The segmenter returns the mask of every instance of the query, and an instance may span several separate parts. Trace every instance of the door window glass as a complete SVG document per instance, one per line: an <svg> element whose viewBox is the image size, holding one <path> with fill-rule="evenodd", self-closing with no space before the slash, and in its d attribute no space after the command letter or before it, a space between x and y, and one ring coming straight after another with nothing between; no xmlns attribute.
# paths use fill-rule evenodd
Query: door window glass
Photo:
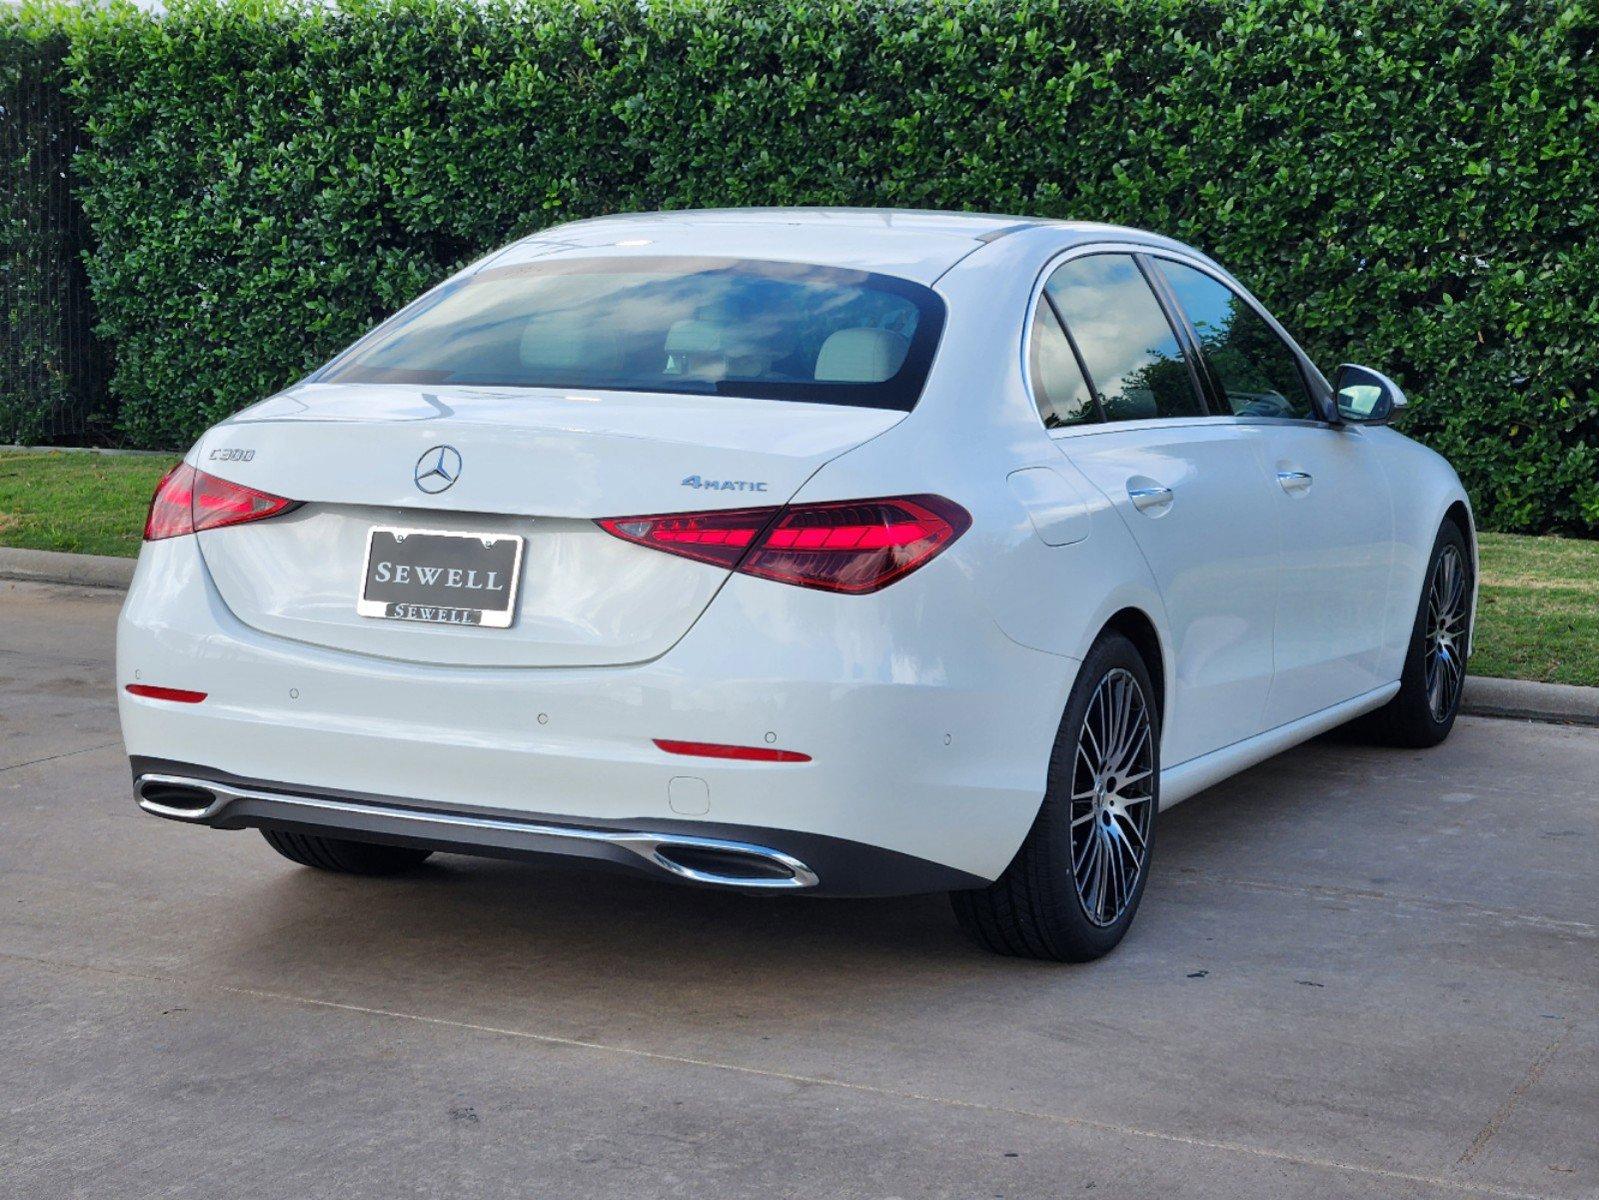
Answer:
<svg viewBox="0 0 1599 1200"><path fill-rule="evenodd" d="M1037 306L1030 344L1030 369L1035 399L1045 426L1052 429L1098 420L1091 392L1067 338L1047 299L1041 298Z"/></svg>
<svg viewBox="0 0 1599 1200"><path fill-rule="evenodd" d="M1311 399L1295 353L1248 302L1221 282L1195 268L1161 259L1159 266L1198 335L1204 355L1234 415L1308 419L1312 413Z"/></svg>
<svg viewBox="0 0 1599 1200"><path fill-rule="evenodd" d="M1103 254L1073 260L1056 270L1045 287L1075 341L1108 421L1204 415L1179 343L1155 295L1131 255Z"/></svg>

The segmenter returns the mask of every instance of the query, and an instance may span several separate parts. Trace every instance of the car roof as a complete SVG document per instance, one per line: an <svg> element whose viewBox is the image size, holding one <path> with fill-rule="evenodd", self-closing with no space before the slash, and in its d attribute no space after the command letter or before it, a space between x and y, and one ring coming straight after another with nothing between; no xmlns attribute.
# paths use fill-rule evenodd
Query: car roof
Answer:
<svg viewBox="0 0 1599 1200"><path fill-rule="evenodd" d="M693 210L623 214L595 218L552 227L518 242L482 265L495 268L546 259L640 255L709 256L802 262L889 274L929 284L985 244L1022 231L1048 229L1060 235L1051 245L1065 246L1077 241L1122 240L1168 245L1176 244L1145 231L1104 224L1008 215L881 208L821 208L796 207Z"/></svg>

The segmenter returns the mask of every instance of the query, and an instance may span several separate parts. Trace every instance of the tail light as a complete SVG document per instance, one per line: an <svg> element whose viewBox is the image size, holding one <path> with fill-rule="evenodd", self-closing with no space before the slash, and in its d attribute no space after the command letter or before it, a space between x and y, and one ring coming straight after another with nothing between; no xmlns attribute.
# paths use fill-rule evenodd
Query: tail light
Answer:
<svg viewBox="0 0 1599 1200"><path fill-rule="evenodd" d="M711 512L601 519L600 527L623 540L779 582L849 594L875 592L927 563L969 528L971 516L956 503L934 495L910 496Z"/></svg>
<svg viewBox="0 0 1599 1200"><path fill-rule="evenodd" d="M185 463L179 463L162 478L153 496L143 535L147 542L274 517L297 507L297 502L212 476Z"/></svg>

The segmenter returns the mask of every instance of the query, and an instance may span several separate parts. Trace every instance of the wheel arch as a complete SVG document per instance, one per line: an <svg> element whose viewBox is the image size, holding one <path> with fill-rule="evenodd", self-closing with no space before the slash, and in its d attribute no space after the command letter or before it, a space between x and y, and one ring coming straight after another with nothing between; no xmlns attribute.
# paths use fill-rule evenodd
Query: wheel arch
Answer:
<svg viewBox="0 0 1599 1200"><path fill-rule="evenodd" d="M1442 521L1454 523L1461 533L1466 546L1472 593L1470 614L1468 618L1466 656L1468 661L1475 645L1478 592L1480 580L1479 561L1479 551L1473 516L1466 500L1458 497L1448 505Z"/></svg>
<svg viewBox="0 0 1599 1200"><path fill-rule="evenodd" d="M1119 633L1131 642L1143 660L1155 689L1156 709L1163 725L1167 714L1167 685L1166 652L1154 621L1143 609L1128 605L1118 610L1106 620L1095 637L1095 642L1107 632Z"/></svg>
<svg viewBox="0 0 1599 1200"><path fill-rule="evenodd" d="M1468 551L1471 557L1471 565L1475 573L1477 553L1474 522L1465 500L1457 498L1448 507L1443 516L1443 521L1451 522L1456 525L1466 542Z"/></svg>

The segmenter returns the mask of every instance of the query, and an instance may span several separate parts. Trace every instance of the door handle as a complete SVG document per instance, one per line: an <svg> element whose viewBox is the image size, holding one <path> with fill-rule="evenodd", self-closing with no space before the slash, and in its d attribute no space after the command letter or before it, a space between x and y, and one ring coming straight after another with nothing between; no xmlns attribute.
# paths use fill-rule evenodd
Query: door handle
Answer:
<svg viewBox="0 0 1599 1200"><path fill-rule="evenodd" d="M1310 473L1302 471L1278 471L1275 476L1279 484L1286 493L1293 494L1303 492L1309 489L1314 480Z"/></svg>
<svg viewBox="0 0 1599 1200"><path fill-rule="evenodd" d="M1172 504L1174 497L1171 488L1163 485L1128 487L1128 495L1135 508L1142 512L1149 512L1153 510L1163 510Z"/></svg>

